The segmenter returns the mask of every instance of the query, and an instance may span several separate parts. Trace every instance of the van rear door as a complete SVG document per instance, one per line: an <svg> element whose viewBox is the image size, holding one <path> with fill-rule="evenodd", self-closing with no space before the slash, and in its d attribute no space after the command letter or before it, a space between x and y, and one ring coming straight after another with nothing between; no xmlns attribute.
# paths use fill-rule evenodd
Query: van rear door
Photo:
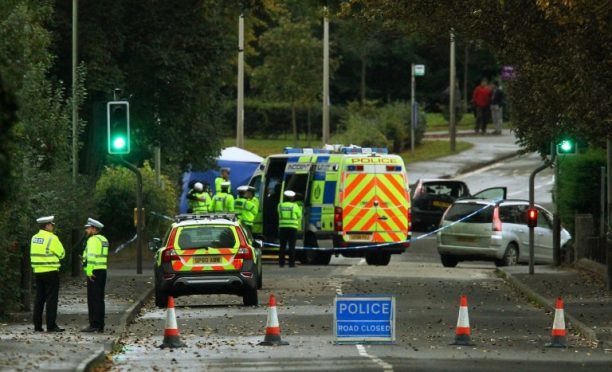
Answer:
<svg viewBox="0 0 612 372"><path fill-rule="evenodd" d="M374 166L363 161L364 158L351 156L344 159L342 167L342 190L340 207L342 208L342 228L344 235L344 240L348 242L369 242L373 240L373 232L377 230L378 216L375 204L376 198L376 186L377 182Z"/></svg>
<svg viewBox="0 0 612 372"><path fill-rule="evenodd" d="M374 241L379 242L394 242L407 241L408 235L409 189L408 191L404 167L401 159L394 157L384 157L380 159L385 163L375 165L376 193L374 205L377 209L378 221L374 236Z"/></svg>

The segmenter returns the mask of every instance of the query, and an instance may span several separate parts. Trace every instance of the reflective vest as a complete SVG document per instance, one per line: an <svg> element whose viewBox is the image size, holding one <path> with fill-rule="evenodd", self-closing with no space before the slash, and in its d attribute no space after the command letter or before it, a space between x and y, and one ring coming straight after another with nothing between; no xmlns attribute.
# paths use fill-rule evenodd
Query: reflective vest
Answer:
<svg viewBox="0 0 612 372"><path fill-rule="evenodd" d="M83 265L87 276L91 276L94 270L107 270L107 261L109 245L108 241L103 235L96 234L88 238L85 249L83 253Z"/></svg>
<svg viewBox="0 0 612 372"><path fill-rule="evenodd" d="M247 201L247 199L241 196L239 196L239 197L235 199L234 206L234 211L236 215L237 218L240 219L242 218L243 211Z"/></svg>
<svg viewBox="0 0 612 372"><path fill-rule="evenodd" d="M197 198L197 200L192 200L192 213L208 213L211 205L211 198L208 193L203 191L198 193L193 193L193 196Z"/></svg>
<svg viewBox="0 0 612 372"><path fill-rule="evenodd" d="M213 198L213 212L217 213L220 212L234 212L234 197L230 194L221 192L216 194Z"/></svg>
<svg viewBox="0 0 612 372"><path fill-rule="evenodd" d="M257 215L258 211L258 203L257 203L251 199L247 199L244 208L242 212L242 221L244 225L249 226L253 226L253 224Z"/></svg>
<svg viewBox="0 0 612 372"><path fill-rule="evenodd" d="M61 265L59 261L65 257L65 251L63 246L58 237L51 232L44 230L40 230L37 234L32 237L30 249L30 259L32 268L34 273L41 273L59 270Z"/></svg>
<svg viewBox="0 0 612 372"><path fill-rule="evenodd" d="M279 228L292 228L299 229L301 224L302 216L302 208L297 204L293 202L286 201L278 204L279 224Z"/></svg>
<svg viewBox="0 0 612 372"><path fill-rule="evenodd" d="M221 184L224 182L230 182L229 180L225 180L225 179L221 177L217 177L215 180L215 193L217 194L222 192L221 189ZM230 186L227 191L229 193L231 193L231 183Z"/></svg>

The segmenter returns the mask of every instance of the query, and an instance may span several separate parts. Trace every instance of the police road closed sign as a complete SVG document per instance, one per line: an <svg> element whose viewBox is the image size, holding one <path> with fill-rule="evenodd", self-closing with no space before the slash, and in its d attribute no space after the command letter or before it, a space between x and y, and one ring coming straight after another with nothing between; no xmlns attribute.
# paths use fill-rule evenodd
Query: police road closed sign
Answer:
<svg viewBox="0 0 612 372"><path fill-rule="evenodd" d="M372 342L377 343L386 342L391 343L395 341L395 298L392 296L344 295L342 296L337 296L334 301L334 331L336 343L363 343Z"/></svg>

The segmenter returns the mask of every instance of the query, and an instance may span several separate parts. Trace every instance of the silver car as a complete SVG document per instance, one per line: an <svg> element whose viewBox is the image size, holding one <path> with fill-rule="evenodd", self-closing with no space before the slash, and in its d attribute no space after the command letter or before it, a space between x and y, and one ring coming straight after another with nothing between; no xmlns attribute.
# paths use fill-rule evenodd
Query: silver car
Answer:
<svg viewBox="0 0 612 372"><path fill-rule="evenodd" d="M522 262L529 262L529 229L527 225L527 210L530 206L527 200L494 200L466 199L457 201L449 207L443 216L440 227L444 228L437 233L437 247L442 263L445 267L455 267L459 261L476 260L485 260L494 261L497 266L513 265ZM535 228L534 255L535 263L553 263L553 246L552 217L551 213L541 206L535 205L539 212L537 224ZM565 252L565 246L571 238L570 234L562 227L561 234L561 252Z"/></svg>

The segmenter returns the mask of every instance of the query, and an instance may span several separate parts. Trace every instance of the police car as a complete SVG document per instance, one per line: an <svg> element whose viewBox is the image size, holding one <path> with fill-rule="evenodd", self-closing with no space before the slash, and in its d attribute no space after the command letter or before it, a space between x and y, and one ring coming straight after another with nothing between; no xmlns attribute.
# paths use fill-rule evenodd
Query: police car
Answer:
<svg viewBox="0 0 612 372"><path fill-rule="evenodd" d="M258 305L258 291L262 286L261 242L252 240L245 229L237 222L233 214L187 214L178 216L168 232L164 242L156 238L149 245L149 249L156 252L154 269L155 275L155 302L158 307L166 307L169 295L175 297L197 294L234 294L242 297L244 305L249 306Z"/></svg>

